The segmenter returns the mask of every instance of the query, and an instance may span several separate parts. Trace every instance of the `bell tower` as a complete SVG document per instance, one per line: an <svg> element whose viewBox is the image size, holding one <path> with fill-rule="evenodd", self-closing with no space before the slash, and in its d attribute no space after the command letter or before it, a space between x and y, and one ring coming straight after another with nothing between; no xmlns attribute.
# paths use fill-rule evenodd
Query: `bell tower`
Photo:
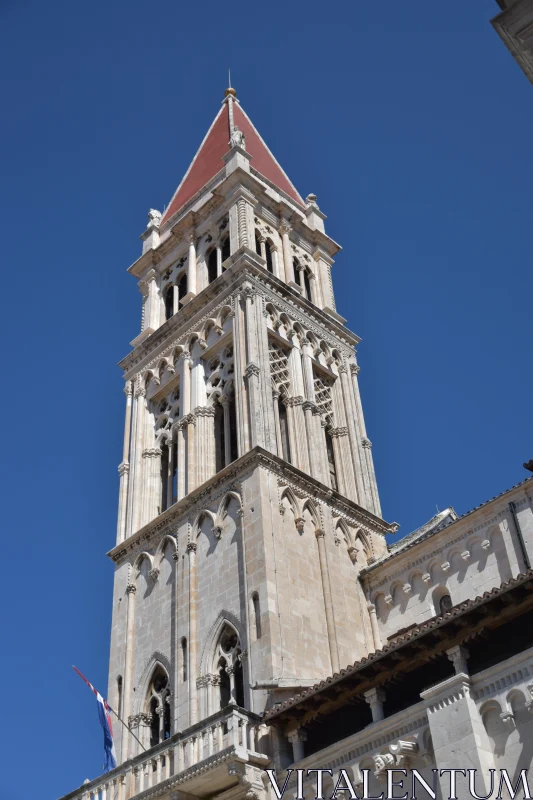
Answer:
<svg viewBox="0 0 533 800"><path fill-rule="evenodd" d="M126 417L116 545L109 554L116 564L108 697L148 752L153 752L160 780L180 775L225 748L230 731L260 724L259 714L268 706L330 675L378 647L377 625L360 586L358 570L386 552L384 536L392 527L382 520L370 446L364 423L354 347L360 342L336 311L330 270L339 247L325 232L325 217L312 193L302 198L229 88L219 111L164 213L150 209L140 257L129 269L142 293L141 329L121 363L126 383ZM148 787L142 752L135 738L118 729L117 754L130 771L134 793ZM183 783L183 790L195 794L194 784Z"/></svg>

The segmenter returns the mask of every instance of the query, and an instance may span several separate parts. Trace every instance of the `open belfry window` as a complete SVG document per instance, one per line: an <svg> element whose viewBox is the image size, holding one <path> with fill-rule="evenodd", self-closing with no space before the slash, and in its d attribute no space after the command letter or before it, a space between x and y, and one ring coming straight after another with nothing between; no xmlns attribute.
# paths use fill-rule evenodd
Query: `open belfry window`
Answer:
<svg viewBox="0 0 533 800"><path fill-rule="evenodd" d="M169 285L166 289L164 295L165 316L165 320L169 319L173 316L174 300L174 285Z"/></svg>
<svg viewBox="0 0 533 800"><path fill-rule="evenodd" d="M231 704L244 707L244 689L242 663L242 652L238 635L234 628L226 623L220 636L217 648L217 665L220 708L224 708Z"/></svg>
<svg viewBox="0 0 533 800"><path fill-rule="evenodd" d="M218 263L218 255L217 248L213 248L208 255L207 263L208 283L212 283L217 277Z"/></svg>
<svg viewBox="0 0 533 800"><path fill-rule="evenodd" d="M170 693L168 675L161 665L158 664L155 668L151 679L147 695L146 704L146 710L148 715L150 728L150 748L169 738L171 734Z"/></svg>

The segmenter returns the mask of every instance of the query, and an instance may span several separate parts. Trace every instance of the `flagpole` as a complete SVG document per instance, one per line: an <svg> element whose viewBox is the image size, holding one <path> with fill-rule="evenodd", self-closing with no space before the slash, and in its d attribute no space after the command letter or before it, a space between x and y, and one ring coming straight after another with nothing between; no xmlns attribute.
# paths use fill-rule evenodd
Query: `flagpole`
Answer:
<svg viewBox="0 0 533 800"><path fill-rule="evenodd" d="M121 717L110 707L109 707L111 711L117 719L126 729L134 738L139 744L144 752L146 752L146 748L144 747L142 743L136 735Z"/></svg>
<svg viewBox="0 0 533 800"><path fill-rule="evenodd" d="M136 735L121 717L107 704L107 706L117 719L135 739L141 747L144 752L146 752L146 749L142 743ZM92 685L74 665L72 665L73 669L88 686L94 691L96 691Z"/></svg>

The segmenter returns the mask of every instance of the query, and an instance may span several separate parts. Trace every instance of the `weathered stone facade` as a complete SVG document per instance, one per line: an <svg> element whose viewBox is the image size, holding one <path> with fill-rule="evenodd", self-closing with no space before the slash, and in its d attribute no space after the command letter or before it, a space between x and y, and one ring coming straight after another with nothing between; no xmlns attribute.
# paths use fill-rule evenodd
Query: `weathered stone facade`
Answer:
<svg viewBox="0 0 533 800"><path fill-rule="evenodd" d="M533 542L532 479L460 519L450 508L392 548L384 540L398 525L383 521L359 391L355 336L335 310L330 268L340 247L327 236L315 195L301 198L228 89L223 106L164 215L151 209L140 259L128 270L138 279L143 298L141 329L122 365L126 383L126 417L116 545L108 554L116 564L108 693L109 701L133 732L116 725L117 769L68 795L74 800L100 800L182 796L265 799L270 791L264 772L266 766L349 764L355 781L369 763L377 782L388 764L417 763L422 770L454 762L454 712L461 714L461 748L480 769L494 762L498 731L483 724L497 706L504 725L520 697L488 688L512 666L516 690L524 694L533 666L529 651L473 677L468 675L468 655L452 637L444 649L446 670L438 666L433 681L401 694L408 702L397 710L381 668L363 678L361 697L349 695L349 721L333 722L321 740L306 702L348 672L360 675L359 665L384 664L430 627L457 606L528 571ZM439 739L441 723L449 733Z"/></svg>

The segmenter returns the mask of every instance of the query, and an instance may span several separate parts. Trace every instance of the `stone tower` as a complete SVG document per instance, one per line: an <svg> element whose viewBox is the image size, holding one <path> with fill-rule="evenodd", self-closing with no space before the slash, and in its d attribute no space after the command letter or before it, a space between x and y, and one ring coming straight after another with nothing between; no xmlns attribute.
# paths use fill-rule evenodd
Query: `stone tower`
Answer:
<svg viewBox="0 0 533 800"><path fill-rule="evenodd" d="M392 528L382 520L370 446L363 419L354 346L359 342L336 311L330 271L339 246L327 235L315 194L303 200L258 133L230 87L212 125L164 214L151 209L141 257L128 269L138 280L143 298L141 331L121 364L126 382L126 418L116 547L109 553L116 565L108 698L147 750L162 753L156 769L174 776L221 747L229 728L220 715L231 709L246 724L273 703L326 677L374 650L377 624L373 607L367 605L358 577L359 570L386 552L384 535ZM134 764L128 798L146 786L139 743L116 726L118 761Z"/></svg>

